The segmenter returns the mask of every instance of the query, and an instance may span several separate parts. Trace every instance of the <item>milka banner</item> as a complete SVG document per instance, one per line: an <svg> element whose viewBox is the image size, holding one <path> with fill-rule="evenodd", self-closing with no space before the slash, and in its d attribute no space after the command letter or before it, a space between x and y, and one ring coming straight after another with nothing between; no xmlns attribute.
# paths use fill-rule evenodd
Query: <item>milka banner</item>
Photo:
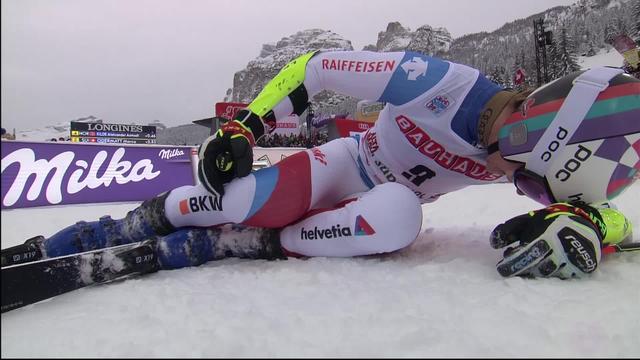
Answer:
<svg viewBox="0 0 640 360"><path fill-rule="evenodd" d="M141 201L178 186L195 184L194 174L191 159L191 148L186 146L132 145L102 145L43 142L2 141L1 146L2 159L1 163L2 209L53 205L129 201Z"/></svg>

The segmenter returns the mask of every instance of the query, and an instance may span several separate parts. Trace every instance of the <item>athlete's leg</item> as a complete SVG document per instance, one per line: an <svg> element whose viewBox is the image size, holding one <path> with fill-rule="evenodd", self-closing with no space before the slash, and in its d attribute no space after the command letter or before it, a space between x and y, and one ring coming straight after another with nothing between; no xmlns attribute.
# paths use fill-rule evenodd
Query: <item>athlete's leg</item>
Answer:
<svg viewBox="0 0 640 360"><path fill-rule="evenodd" d="M333 205L348 195L369 190L362 180L355 160L357 144L353 138L340 138L318 147L300 152L284 159L273 166L261 169L245 177L234 180L225 186L225 194L222 199L217 198L209 193L201 186L186 186L172 190L165 202L165 211L167 219L176 227L189 226L209 226L227 223L242 223L247 225L274 228L282 227L299 219L311 209Z"/></svg>
<svg viewBox="0 0 640 360"><path fill-rule="evenodd" d="M24 243L2 250L1 256L2 260L2 266L6 266L46 258L66 255L145 240L149 238L166 235L176 230L164 216L164 201L167 193L163 193L151 199L147 200L126 215L123 219L115 220L108 216L103 216L97 221L90 222L80 221L59 231L47 239L41 236L30 239Z"/></svg>
<svg viewBox="0 0 640 360"><path fill-rule="evenodd" d="M362 183L352 155L355 143L352 139L345 139L296 154L271 167L234 181L226 187L224 198L220 202L201 188L202 193L194 193L192 188L177 189L172 192L173 198L168 198L165 206L174 225L179 226L183 224L196 225L201 227L183 227L171 234L160 239L159 256L161 268L168 269L199 265L208 261L228 256L270 259L285 257L280 245L278 228L298 219L311 209L334 204L347 195L369 189ZM227 222L245 224L206 227ZM179 215L175 212L171 215L171 208L179 210Z"/></svg>
<svg viewBox="0 0 640 360"><path fill-rule="evenodd" d="M115 220L106 214L97 221L87 222L81 221L65 228L48 238L40 240L40 247L43 253L43 257L55 257L140 241L150 238L167 235L176 229L164 216L164 203L168 193L166 192L145 201L139 206L133 210L128 212L124 218Z"/></svg>
<svg viewBox="0 0 640 360"><path fill-rule="evenodd" d="M235 224L224 225L205 228L201 227L187 227L181 228L174 232L157 240L157 258L161 269L173 269L191 266L197 266L209 261L231 257L274 260L279 259L287 259L279 243L279 229L274 229L253 227Z"/></svg>
<svg viewBox="0 0 640 360"><path fill-rule="evenodd" d="M410 189L398 183L387 183L376 186L352 201L347 200L337 207L310 212L303 220L285 227L281 232L281 246L292 255L346 257L391 252L405 247L412 243L420 232L422 221L422 209L418 199Z"/></svg>
<svg viewBox="0 0 640 360"><path fill-rule="evenodd" d="M407 187L396 183L388 183L377 186L358 197L350 197L330 208L321 208L311 211L300 221L286 227L282 230L241 225L227 225L207 228L197 227L182 228L171 234L159 239L159 261L162 269L171 269L189 266L196 266L211 260L227 257L240 257L258 259L281 259L289 256L338 256L342 257L391 252L405 247L413 242L420 230L422 219L422 210L417 198Z"/></svg>

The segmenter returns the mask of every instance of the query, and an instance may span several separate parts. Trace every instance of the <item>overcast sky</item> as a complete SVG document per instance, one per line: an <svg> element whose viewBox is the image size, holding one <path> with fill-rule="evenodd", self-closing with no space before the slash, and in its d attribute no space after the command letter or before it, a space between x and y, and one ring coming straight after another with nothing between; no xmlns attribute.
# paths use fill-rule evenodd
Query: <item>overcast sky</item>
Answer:
<svg viewBox="0 0 640 360"><path fill-rule="evenodd" d="M212 116L215 102L222 101L227 89L232 86L233 74L259 55L262 45L275 42L300 30L315 28L330 30L351 41L356 50L376 42L378 32L385 30L388 22L397 21L413 30L422 25L447 28L454 38L470 33L495 30L507 22L526 17L554 6L573 4L574 0L315 0L1 0L1 100L2 126L8 130L27 130L93 115L107 122L145 124L157 119L170 126L186 124L194 120Z"/></svg>

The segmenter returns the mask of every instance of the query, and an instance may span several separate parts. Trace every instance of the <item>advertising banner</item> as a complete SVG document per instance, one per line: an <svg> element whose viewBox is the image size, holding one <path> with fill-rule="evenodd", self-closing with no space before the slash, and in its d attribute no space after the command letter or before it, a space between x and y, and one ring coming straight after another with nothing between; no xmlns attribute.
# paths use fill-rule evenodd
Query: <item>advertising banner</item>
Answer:
<svg viewBox="0 0 640 360"><path fill-rule="evenodd" d="M1 180L2 209L19 208L52 205L129 201L141 201L179 186L195 184L191 146L131 145L109 145L42 142L2 141Z"/></svg>
<svg viewBox="0 0 640 360"><path fill-rule="evenodd" d="M219 102L215 104L215 117L221 117L227 119L232 119L236 115L238 111L248 106L249 105L244 103L226 102Z"/></svg>
<svg viewBox="0 0 640 360"><path fill-rule="evenodd" d="M337 129L338 133L340 137L347 137L351 136L356 133L364 132L370 128L375 124L370 122L364 121L360 121L349 119L336 119L334 123Z"/></svg>
<svg viewBox="0 0 640 360"><path fill-rule="evenodd" d="M137 144L156 144L156 126L151 126L137 125L76 122L72 121L70 124L70 137L72 142L91 143Z"/></svg>
<svg viewBox="0 0 640 360"><path fill-rule="evenodd" d="M384 107L384 103L366 100L360 100L356 105L356 112L355 119L359 121L374 122L376 121L380 112Z"/></svg>
<svg viewBox="0 0 640 360"><path fill-rule="evenodd" d="M627 34L623 34L619 35L613 39L613 46L625 59L629 63L632 68L637 69L640 64L640 51L635 43Z"/></svg>
<svg viewBox="0 0 640 360"><path fill-rule="evenodd" d="M294 134L296 135L300 134L299 117L294 114L287 117L277 120L275 129L271 133L270 135L276 134L283 135L290 135Z"/></svg>

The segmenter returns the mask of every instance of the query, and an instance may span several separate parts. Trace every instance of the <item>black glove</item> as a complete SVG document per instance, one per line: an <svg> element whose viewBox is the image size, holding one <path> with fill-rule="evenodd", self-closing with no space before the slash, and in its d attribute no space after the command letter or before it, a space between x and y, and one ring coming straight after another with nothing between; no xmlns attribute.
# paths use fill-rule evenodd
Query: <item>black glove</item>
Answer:
<svg viewBox="0 0 640 360"><path fill-rule="evenodd" d="M545 208L515 217L496 227L493 231L490 238L491 246L496 249L507 247L503 255L503 259L497 263L497 270L503 277L519 276L542 277L558 277L564 279L574 277L582 277L596 270L601 257L602 232L595 223L601 223L597 210L584 206L579 207L563 203L557 203Z"/></svg>
<svg viewBox="0 0 640 360"><path fill-rule="evenodd" d="M215 135L210 136L200 147L199 152L198 175L200 181L209 192L221 197L224 193L224 189L223 185L229 182L235 178L247 176L252 171L253 157L253 153L252 148L255 143L254 136L251 129L238 120L232 120L222 125Z"/></svg>

